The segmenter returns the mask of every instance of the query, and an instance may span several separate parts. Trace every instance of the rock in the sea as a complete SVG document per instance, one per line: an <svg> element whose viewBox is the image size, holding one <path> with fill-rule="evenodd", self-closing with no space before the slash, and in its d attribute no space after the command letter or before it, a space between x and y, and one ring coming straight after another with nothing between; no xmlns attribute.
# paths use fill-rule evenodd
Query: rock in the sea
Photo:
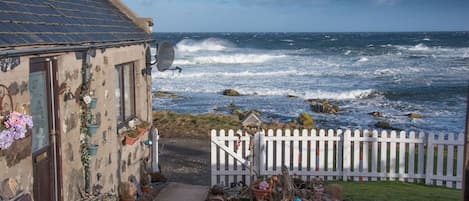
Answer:
<svg viewBox="0 0 469 201"><path fill-rule="evenodd" d="M288 98L298 98L298 96L292 95L287 95Z"/></svg>
<svg viewBox="0 0 469 201"><path fill-rule="evenodd" d="M304 112L299 115L297 119L298 123L302 125L307 128L313 128L314 126L314 121L313 119L308 113Z"/></svg>
<svg viewBox="0 0 469 201"><path fill-rule="evenodd" d="M410 113L406 115L410 118L423 118L423 116L419 114L415 113Z"/></svg>
<svg viewBox="0 0 469 201"><path fill-rule="evenodd" d="M308 101L312 102L310 103L311 109L313 112L321 113L336 114L339 110L339 105L337 104L330 104L327 100L319 99L312 99Z"/></svg>
<svg viewBox="0 0 469 201"><path fill-rule="evenodd" d="M223 91L223 95L228 96L240 96L240 93L237 91L233 89L227 89Z"/></svg>
<svg viewBox="0 0 469 201"><path fill-rule="evenodd" d="M378 128L387 129L392 129L391 124L389 122L385 121L378 121L374 126Z"/></svg>
<svg viewBox="0 0 469 201"><path fill-rule="evenodd" d="M381 112L375 111L368 114L372 115L374 117L383 117L383 113Z"/></svg>

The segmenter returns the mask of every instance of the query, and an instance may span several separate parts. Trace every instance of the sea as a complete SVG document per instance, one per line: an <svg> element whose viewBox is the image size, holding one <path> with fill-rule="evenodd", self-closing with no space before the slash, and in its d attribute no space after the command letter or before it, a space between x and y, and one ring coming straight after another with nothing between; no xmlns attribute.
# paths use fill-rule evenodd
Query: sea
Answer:
<svg viewBox="0 0 469 201"><path fill-rule="evenodd" d="M290 121L296 119L300 113L307 112L314 118L316 127L335 129L375 129L374 124L379 121L389 121L392 127L408 131L432 133L463 133L465 128L466 109L469 75L469 32L407 32L405 33L152 33L158 42L169 41L175 48L175 59L172 65L182 68L181 72L170 70L161 72L154 68L152 75L153 91L165 91L174 93L179 97L173 98L153 98L153 109L197 114L218 112L229 113L228 105L233 104L244 110L257 110L261 112L261 118L265 121ZM325 114L312 112L307 99L326 99L341 106L337 114ZM231 97L222 95L222 91L229 88L236 89L243 96ZM424 118L414 119L407 117L408 112L421 114ZM368 114L375 111L383 112L383 117L374 117Z"/></svg>

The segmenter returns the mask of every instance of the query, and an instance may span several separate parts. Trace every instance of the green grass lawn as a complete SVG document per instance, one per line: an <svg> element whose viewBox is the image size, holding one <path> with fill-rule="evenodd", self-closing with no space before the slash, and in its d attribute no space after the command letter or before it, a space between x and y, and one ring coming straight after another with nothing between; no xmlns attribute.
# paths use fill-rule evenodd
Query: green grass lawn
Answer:
<svg viewBox="0 0 469 201"><path fill-rule="evenodd" d="M405 183L392 181L385 181L381 182L333 182L342 186L344 191L344 200L347 201L455 201L462 200L462 191L460 190L452 189L441 187L426 186L422 184Z"/></svg>

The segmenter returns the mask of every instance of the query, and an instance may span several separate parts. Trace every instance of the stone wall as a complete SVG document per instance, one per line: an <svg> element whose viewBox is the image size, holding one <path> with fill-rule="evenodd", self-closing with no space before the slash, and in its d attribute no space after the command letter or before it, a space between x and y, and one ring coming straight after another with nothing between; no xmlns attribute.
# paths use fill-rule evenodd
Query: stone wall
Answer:
<svg viewBox="0 0 469 201"><path fill-rule="evenodd" d="M145 145L141 141L148 139L148 134L143 135L134 145L123 145L124 134L117 129L115 92L116 86L116 77L115 66L122 63L135 62L136 118L151 122L151 81L151 76L142 76L141 69L145 68L145 50L146 46L142 44L129 46L101 49L97 49L95 56L90 58L92 76L91 87L97 99L97 109L92 109L92 113L96 115L99 127L95 135L90 138L91 143L99 145L97 155L91 157L91 187L102 186L101 193L117 192L120 181L128 181L129 176L134 176L139 180L140 160L150 155L150 147ZM61 54L49 55L57 58L58 70L57 74L58 84L61 89L58 100L59 108L59 124L61 139L61 152L59 157L62 162L62 192L64 200L80 200L79 189L84 189L84 171L81 163L80 142L80 119L79 90L82 79L81 70L83 60L81 53L70 52ZM0 84L13 87L17 93L13 97L16 109L21 112L29 112L29 92L28 88L29 62L30 57L22 57L20 65L5 73L0 71ZM31 151L31 138L27 138L22 143L29 146L29 150L20 150L27 154L14 165L8 164L7 156L3 156L0 150L0 180L8 178L14 178L18 181L20 189L31 192L33 187L33 177ZM74 95L74 99L66 100L64 96L70 93Z"/></svg>
<svg viewBox="0 0 469 201"><path fill-rule="evenodd" d="M135 45L117 48L110 48L103 50L98 49L95 56L90 58L92 78L91 89L94 93L97 100L97 109L92 109L92 113L96 115L99 127L95 135L91 137L91 143L99 145L97 155L91 157L91 181L92 187L103 186L101 192L117 192L119 181L127 181L129 176L133 175L139 178L140 160L148 155L149 147L137 142L133 145L123 145L122 142L124 138L123 134L118 132L117 125L115 100L116 78L115 66L123 63L134 62L135 66L136 117L146 121L151 121L151 97L146 84L150 84L150 77L140 75L141 69L145 67L145 45ZM84 188L84 174L80 158L80 120L79 105L77 101L65 101L60 97L61 112L62 142L63 179L64 200L76 200L79 196L77 188ZM81 81L80 71L82 64L82 59L77 60L75 54L70 53L59 57L59 83L67 83L73 93L79 89ZM140 140L146 140L149 135L145 135ZM131 161L128 161L130 155ZM79 93L75 93L77 97Z"/></svg>

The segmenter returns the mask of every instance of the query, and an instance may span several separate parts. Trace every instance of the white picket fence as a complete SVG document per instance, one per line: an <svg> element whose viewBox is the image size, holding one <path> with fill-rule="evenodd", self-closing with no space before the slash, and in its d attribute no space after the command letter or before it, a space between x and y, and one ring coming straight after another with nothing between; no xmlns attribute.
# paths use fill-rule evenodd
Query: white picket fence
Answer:
<svg viewBox="0 0 469 201"><path fill-rule="evenodd" d="M254 142L254 158L253 169L261 176L277 175L281 173L281 168L284 164L289 169L290 173L306 180L316 177L321 177L327 180L360 181L396 180L410 182L423 182L429 185L435 185L461 189L463 169L464 136L451 134L429 134L410 132L354 130L285 130L275 130L262 131L253 138L240 131L211 130L211 181L212 185L218 184L227 185L241 181L247 184L251 183L249 156L251 152L249 148L250 141Z"/></svg>

